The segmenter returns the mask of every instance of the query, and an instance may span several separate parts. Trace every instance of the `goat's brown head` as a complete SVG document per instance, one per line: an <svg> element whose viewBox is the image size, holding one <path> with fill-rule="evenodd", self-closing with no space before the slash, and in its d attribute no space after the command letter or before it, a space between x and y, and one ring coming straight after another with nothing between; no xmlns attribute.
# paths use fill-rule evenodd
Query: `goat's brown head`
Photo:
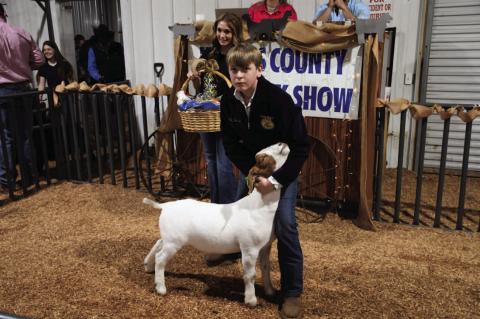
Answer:
<svg viewBox="0 0 480 319"><path fill-rule="evenodd" d="M277 169L283 165L287 158L290 150L287 144L283 143L277 143L258 152L255 157L256 161L255 165L251 168L247 177L247 184L250 194L253 190L256 176L261 176L267 178L271 176Z"/></svg>

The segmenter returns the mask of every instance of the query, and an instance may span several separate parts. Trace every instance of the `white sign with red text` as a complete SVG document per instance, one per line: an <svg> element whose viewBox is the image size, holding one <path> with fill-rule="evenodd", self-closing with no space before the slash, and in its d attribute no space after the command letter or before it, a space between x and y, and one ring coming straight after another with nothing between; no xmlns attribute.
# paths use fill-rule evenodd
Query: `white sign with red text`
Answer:
<svg viewBox="0 0 480 319"><path fill-rule="evenodd" d="M392 13L392 0L367 0L369 6L370 12L370 19L377 20L383 15L387 14L387 13L391 15L392 17L391 11Z"/></svg>

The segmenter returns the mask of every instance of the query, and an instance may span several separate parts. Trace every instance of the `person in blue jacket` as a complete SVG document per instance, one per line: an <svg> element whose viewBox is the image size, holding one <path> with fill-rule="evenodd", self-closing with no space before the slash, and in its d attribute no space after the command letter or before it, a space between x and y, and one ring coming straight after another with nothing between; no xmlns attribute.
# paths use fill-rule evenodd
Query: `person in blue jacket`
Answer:
<svg viewBox="0 0 480 319"><path fill-rule="evenodd" d="M315 14L313 24L317 21L321 21L325 22L330 21L336 22L349 20L353 21L358 18L359 19L369 19L370 13L369 6L362 1L364 0L327 0L324 4L320 5Z"/></svg>
<svg viewBox="0 0 480 319"><path fill-rule="evenodd" d="M114 41L114 32L109 30L107 26L101 23L94 31L95 36L88 50L88 61L87 68L89 75L94 82L108 83L125 81L125 67L123 47L120 43Z"/></svg>

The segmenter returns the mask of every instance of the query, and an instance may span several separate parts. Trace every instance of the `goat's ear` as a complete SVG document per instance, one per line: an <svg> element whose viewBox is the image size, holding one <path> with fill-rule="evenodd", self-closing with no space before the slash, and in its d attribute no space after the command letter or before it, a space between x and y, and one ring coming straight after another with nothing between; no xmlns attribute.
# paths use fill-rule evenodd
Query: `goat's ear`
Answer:
<svg viewBox="0 0 480 319"><path fill-rule="evenodd" d="M261 166L263 163L266 157L266 154L258 154L257 156L256 154L256 158L255 156L257 166Z"/></svg>
<svg viewBox="0 0 480 319"><path fill-rule="evenodd" d="M276 160L271 156L266 156L264 159L264 163L266 166L267 167L273 171L275 170L276 164Z"/></svg>

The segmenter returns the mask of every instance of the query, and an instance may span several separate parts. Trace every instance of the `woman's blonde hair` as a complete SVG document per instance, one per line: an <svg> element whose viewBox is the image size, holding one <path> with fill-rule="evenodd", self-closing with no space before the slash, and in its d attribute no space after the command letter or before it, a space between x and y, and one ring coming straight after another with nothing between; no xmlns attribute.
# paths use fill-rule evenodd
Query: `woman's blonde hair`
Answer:
<svg viewBox="0 0 480 319"><path fill-rule="evenodd" d="M216 33L219 22L225 22L232 32L232 43L234 47L243 41L242 22L240 18L236 15L232 13L228 12L223 14L214 22L213 27L213 31L215 35ZM214 50L210 53L212 58L215 54L215 53L220 52L221 47L216 36L213 41L213 46Z"/></svg>
<svg viewBox="0 0 480 319"><path fill-rule="evenodd" d="M253 45L249 43L242 43L229 50L226 58L228 66L236 67L244 69L248 67L252 62L258 69L262 64L262 56L260 51Z"/></svg>

